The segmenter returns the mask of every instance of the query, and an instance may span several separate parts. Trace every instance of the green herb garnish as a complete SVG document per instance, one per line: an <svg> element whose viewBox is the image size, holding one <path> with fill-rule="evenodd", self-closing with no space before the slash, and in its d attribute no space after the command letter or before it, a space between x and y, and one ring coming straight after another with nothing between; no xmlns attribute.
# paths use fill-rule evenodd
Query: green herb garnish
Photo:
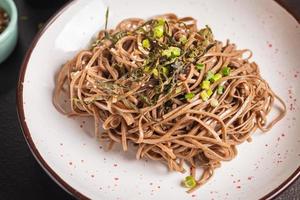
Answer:
<svg viewBox="0 0 300 200"><path fill-rule="evenodd" d="M187 37L184 35L183 35L179 38L179 42L182 44L186 44L187 40Z"/></svg>
<svg viewBox="0 0 300 200"><path fill-rule="evenodd" d="M165 20L163 18L159 18L157 21L157 24L160 25L164 25L165 24Z"/></svg>
<svg viewBox="0 0 300 200"><path fill-rule="evenodd" d="M210 100L210 105L213 107L217 107L219 103L217 99L213 98Z"/></svg>
<svg viewBox="0 0 300 200"><path fill-rule="evenodd" d="M159 25L155 27L154 26L153 32L153 36L158 39L161 38L164 34L164 25Z"/></svg>
<svg viewBox="0 0 300 200"><path fill-rule="evenodd" d="M205 101L207 101L210 97L212 94L213 93L211 89L209 89L201 91L200 95L202 100Z"/></svg>
<svg viewBox="0 0 300 200"><path fill-rule="evenodd" d="M144 39L142 42L142 46L147 49L150 49L150 43L149 39Z"/></svg>
<svg viewBox="0 0 300 200"><path fill-rule="evenodd" d="M211 80L213 78L214 74L212 71L208 71L206 76L206 80Z"/></svg>
<svg viewBox="0 0 300 200"><path fill-rule="evenodd" d="M210 97L213 93L214 92L210 89L206 90L206 91L209 96Z"/></svg>
<svg viewBox="0 0 300 200"><path fill-rule="evenodd" d="M222 74L225 76L229 76L231 71L232 70L228 67L224 67L223 69L222 67Z"/></svg>
<svg viewBox="0 0 300 200"><path fill-rule="evenodd" d="M188 188L192 188L196 186L196 181L194 177L192 176L189 176L185 177L185 178L183 182L184 186Z"/></svg>
<svg viewBox="0 0 300 200"><path fill-rule="evenodd" d="M177 89L176 87L175 94L178 94L182 91L180 87L178 87Z"/></svg>
<svg viewBox="0 0 300 200"><path fill-rule="evenodd" d="M222 74L218 73L214 75L213 76L211 79L214 83L215 82L222 78Z"/></svg>
<svg viewBox="0 0 300 200"><path fill-rule="evenodd" d="M204 64L200 63L197 63L196 65L196 69L200 71L201 70L204 68Z"/></svg>
<svg viewBox="0 0 300 200"><path fill-rule="evenodd" d="M148 97L143 95L140 95L141 100L149 106L152 104Z"/></svg>
<svg viewBox="0 0 300 200"><path fill-rule="evenodd" d="M166 67L162 67L162 73L164 76L168 76L169 73L169 69Z"/></svg>
<svg viewBox="0 0 300 200"><path fill-rule="evenodd" d="M223 95L224 87L224 86L219 85L217 89L217 93L221 95L222 93Z"/></svg>
<svg viewBox="0 0 300 200"><path fill-rule="evenodd" d="M206 80L204 80L201 85L201 88L206 90L210 88L210 81Z"/></svg>
<svg viewBox="0 0 300 200"><path fill-rule="evenodd" d="M152 71L152 73L156 79L157 77L158 79L159 75L158 69L154 68Z"/></svg>
<svg viewBox="0 0 300 200"><path fill-rule="evenodd" d="M145 66L144 68L144 72L149 73L151 70L149 66Z"/></svg>
<svg viewBox="0 0 300 200"><path fill-rule="evenodd" d="M202 100L205 101L207 101L208 100L210 96L208 95L206 90L202 90L204 91L201 91L200 95Z"/></svg>
<svg viewBox="0 0 300 200"><path fill-rule="evenodd" d="M190 100L194 98L195 94L193 93L187 93L186 92L185 97L186 100Z"/></svg>
<svg viewBox="0 0 300 200"><path fill-rule="evenodd" d="M109 7L107 7L105 15L105 30L107 30L108 23L109 11Z"/></svg>
<svg viewBox="0 0 300 200"><path fill-rule="evenodd" d="M174 58L180 56L181 52L181 49L180 48L171 46L172 47L170 47L162 52L162 56L165 56L169 58Z"/></svg>

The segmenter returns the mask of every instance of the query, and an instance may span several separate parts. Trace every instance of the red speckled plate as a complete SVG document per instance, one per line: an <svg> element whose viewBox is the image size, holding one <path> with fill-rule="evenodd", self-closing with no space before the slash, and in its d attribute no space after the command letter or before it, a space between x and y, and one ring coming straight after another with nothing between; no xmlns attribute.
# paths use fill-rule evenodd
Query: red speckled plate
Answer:
<svg viewBox="0 0 300 200"><path fill-rule="evenodd" d="M190 0L184 1L176 0L172 1L118 0L103 1L99 0L77 0L69 4L56 15L39 35L29 51L22 67L18 91L18 110L25 137L33 153L51 177L76 197L108 200L125 199L135 200L152 199L253 199L272 197L282 190L299 175L300 153L300 119L299 112L300 90L300 68L299 64L300 52L300 30L298 22L285 10L273 0L212 0L208 1ZM270 84L276 93L283 98L288 107L287 116L281 121L267 134L254 133L252 142L238 146L239 155L233 161L222 163L222 167L216 170L214 177L203 187L192 194L186 194L185 189L180 186L180 181L187 175L168 171L161 163L141 161L135 160L134 152L124 153L117 148L107 153L96 140L88 134L93 130L92 120L88 119L74 119L63 116L56 111L51 102L54 85L54 76L63 63L74 56L76 52L88 46L93 35L103 27L105 9L109 3L110 10L109 26L113 27L124 18L133 17L147 18L151 16L167 12L173 12L181 16L192 16L197 19L199 26L211 25L217 39L224 41L228 38L236 43L239 48L250 48L254 54L253 58L259 65L263 76Z"/></svg>

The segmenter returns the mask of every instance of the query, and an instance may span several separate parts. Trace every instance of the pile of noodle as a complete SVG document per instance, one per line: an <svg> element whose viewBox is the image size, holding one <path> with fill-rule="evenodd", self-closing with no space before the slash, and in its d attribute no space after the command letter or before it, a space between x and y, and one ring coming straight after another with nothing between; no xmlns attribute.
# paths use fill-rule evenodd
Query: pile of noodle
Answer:
<svg viewBox="0 0 300 200"><path fill-rule="evenodd" d="M190 17L179 18L173 14L165 14L146 21L136 18L127 19L118 24L115 29L104 30L99 33L97 40L89 50L82 50L62 67L58 75L54 95L54 104L59 111L68 116L92 116L95 121L95 132L98 138L109 142L110 149L116 143L122 145L124 152L128 149L130 143L136 147L136 159L143 158L160 161L166 164L169 170L173 171L184 172L184 163L190 167L191 176L195 177L197 185L188 191L193 191L206 182L212 176L215 169L220 166L221 161L228 161L233 159L237 153L236 146L246 141L251 141L251 134L258 129L265 132L271 129L274 124L284 117L286 110L285 104L271 89L268 84L260 75L259 68L255 62L248 61L252 55L250 50L238 50L235 44L228 41L224 44L214 39L209 27L197 30L196 20ZM209 71L215 73L221 70L225 66L229 66L231 70L230 75L224 76L210 85L213 95L207 100L203 100L200 95L201 89L200 85ZM161 52L172 44L181 47L181 56L170 59L161 56ZM153 38L153 28L161 19L165 19L164 28L165 32L162 38ZM274 107L275 100L279 102L282 108L277 116L267 123L267 116ZM66 95L70 103L69 108L64 108L61 98ZM151 43L151 48L144 48L142 42L147 37ZM198 178L195 173L196 168L201 168L205 171ZM168 73L161 73L162 66L168 67ZM220 86L224 87L223 93L218 93L216 88ZM196 94L190 99L184 98L187 93ZM154 75L148 68L158 70L159 75ZM200 70L195 66L199 62L205 67ZM100 124L105 131L99 133ZM183 43L179 39L183 37L187 40Z"/></svg>

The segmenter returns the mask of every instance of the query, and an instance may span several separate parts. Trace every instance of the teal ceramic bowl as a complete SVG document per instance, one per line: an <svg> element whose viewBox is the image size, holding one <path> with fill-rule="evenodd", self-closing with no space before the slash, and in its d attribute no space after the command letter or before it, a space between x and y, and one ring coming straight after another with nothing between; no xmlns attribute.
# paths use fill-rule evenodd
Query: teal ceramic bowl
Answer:
<svg viewBox="0 0 300 200"><path fill-rule="evenodd" d="M0 35L0 63L2 63L12 52L16 45L17 41L18 30L17 23L18 15L17 10L15 4L12 0L0 0L0 7L4 9L8 14L10 19L9 23L7 27Z"/></svg>

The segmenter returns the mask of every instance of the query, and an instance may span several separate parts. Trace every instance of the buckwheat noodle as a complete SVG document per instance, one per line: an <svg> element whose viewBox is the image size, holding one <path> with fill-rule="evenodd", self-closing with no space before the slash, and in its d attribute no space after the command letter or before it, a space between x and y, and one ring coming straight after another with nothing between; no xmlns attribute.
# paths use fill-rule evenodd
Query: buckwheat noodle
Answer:
<svg viewBox="0 0 300 200"><path fill-rule="evenodd" d="M196 185L187 191L192 192L208 181L222 161L230 161L236 156L237 152L236 146L246 141L251 141L251 134L258 129L264 132L269 131L286 113L285 103L271 89L266 81L261 77L258 64L249 61L253 53L249 49L241 50L237 49L236 45L228 41L224 44L214 39L210 28L197 29L196 20L191 17L178 18L175 14L165 14L153 18L147 21L137 18L126 19L118 24L115 29L105 30L100 31L97 40L90 49L81 51L61 68L57 77L53 100L54 104L58 111L69 116L93 116L95 123L95 133L98 138L109 142L110 149L115 143L122 145L124 151L128 150L130 144L136 147L136 159L144 158L161 161L167 165L170 171L185 172L184 163L190 167L190 173L196 180ZM206 80L209 73L216 74L222 71L224 66L229 67L231 71L217 80L211 82L210 88L212 92L207 99L201 95L201 83ZM267 123L267 116L274 107L275 100L279 102L281 107L277 116ZM170 55L162 56L162 52L172 46L181 49L180 55ZM163 36L155 35L156 27L163 27ZM196 168L201 168L205 171L199 176L195 176ZM65 97L71 102L67 106L60 100ZM100 121L104 131L99 133Z"/></svg>

